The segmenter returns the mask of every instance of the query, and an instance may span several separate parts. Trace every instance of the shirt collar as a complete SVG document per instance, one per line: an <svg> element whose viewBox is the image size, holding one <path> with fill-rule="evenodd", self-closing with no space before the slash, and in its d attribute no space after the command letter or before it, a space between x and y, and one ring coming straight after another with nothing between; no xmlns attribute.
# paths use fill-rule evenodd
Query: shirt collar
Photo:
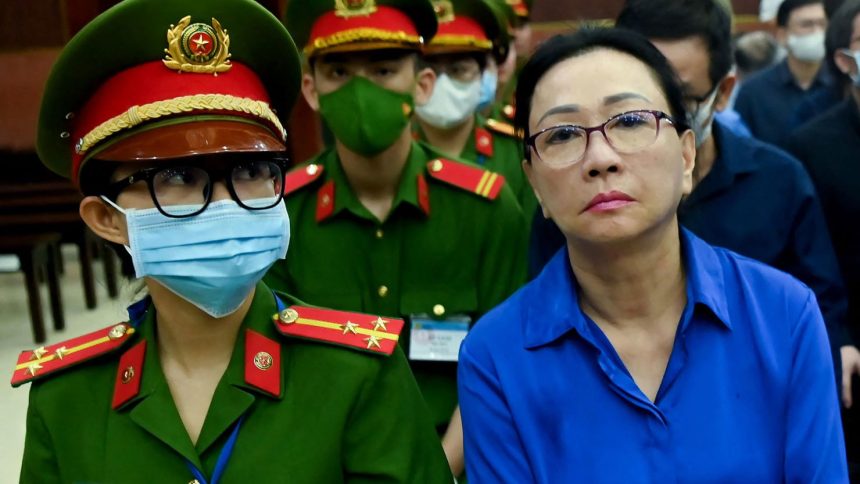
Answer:
<svg viewBox="0 0 860 484"><path fill-rule="evenodd" d="M578 286L570 266L567 249L563 248L554 256L541 273L528 287L525 297L529 304L524 327L524 348L531 349L552 343L573 330L585 335L589 332L587 320L578 303ZM682 256L687 275L687 289L688 301L693 303L694 307L703 306L709 309L720 323L731 330L723 270L715 249L682 227L680 231Z"/></svg>
<svg viewBox="0 0 860 484"><path fill-rule="evenodd" d="M361 204L351 187L338 157L335 149L330 149L320 157L320 161L325 167L329 179L334 185L331 195L333 208L326 216L322 217L321 222L346 210L361 218L375 220L374 216ZM413 142L392 205L391 214L395 211L400 204L407 204L418 209L419 212L429 215L429 199L420 200L419 193L419 177L423 178L423 160L425 159L421 143ZM327 187L325 182L320 189L322 191Z"/></svg>
<svg viewBox="0 0 860 484"><path fill-rule="evenodd" d="M780 84L792 86L799 89L800 88L796 80L790 70L788 64L788 58L779 63L776 71ZM818 85L829 87L833 85L834 81L825 62L822 62L820 67L809 89Z"/></svg>

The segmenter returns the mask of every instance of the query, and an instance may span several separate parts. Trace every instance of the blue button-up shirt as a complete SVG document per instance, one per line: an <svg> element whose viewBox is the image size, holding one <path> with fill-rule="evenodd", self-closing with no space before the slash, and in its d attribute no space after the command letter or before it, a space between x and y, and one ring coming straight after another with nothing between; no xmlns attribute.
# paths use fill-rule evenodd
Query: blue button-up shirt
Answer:
<svg viewBox="0 0 860 484"><path fill-rule="evenodd" d="M764 141L775 144L784 144L791 131L808 121L809 117L825 111L842 99L839 89L825 65L820 68L810 87L805 90L798 85L788 67L787 60L783 61L752 76L741 84L735 104L735 110L739 113L754 136Z"/></svg>
<svg viewBox="0 0 860 484"><path fill-rule="evenodd" d="M461 347L459 365L459 395L464 427L466 464L470 483L623 483L656 482L848 483L839 413L826 332L812 291L788 275L724 249L714 248L682 229L682 254L687 277L687 300L665 374L654 404L640 391L603 331L579 308L577 284L563 248L538 277L484 317L475 326Z"/></svg>

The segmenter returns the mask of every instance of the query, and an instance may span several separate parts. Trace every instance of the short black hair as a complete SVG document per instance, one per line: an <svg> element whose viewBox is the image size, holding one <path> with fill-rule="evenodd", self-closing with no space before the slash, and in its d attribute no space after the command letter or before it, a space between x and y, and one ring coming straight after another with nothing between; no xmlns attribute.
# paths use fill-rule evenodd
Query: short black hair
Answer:
<svg viewBox="0 0 860 484"><path fill-rule="evenodd" d="M792 12L797 9L808 5L819 4L823 4L823 0L784 0L780 5L777 12L776 21L778 27L786 27Z"/></svg>
<svg viewBox="0 0 860 484"><path fill-rule="evenodd" d="M674 71L664 56L644 37L634 32L612 28L585 27L574 33L555 36L544 43L535 51L520 73L515 96L515 125L527 138L529 134L529 120L532 101L536 85L553 66L568 59L602 49L612 50L631 55L648 66L667 100L676 131L680 133L689 129L680 83ZM525 150L525 160L531 160L530 151L526 145ZM588 76L589 72L582 75Z"/></svg>
<svg viewBox="0 0 860 484"><path fill-rule="evenodd" d="M853 34L854 19L860 14L860 0L846 0L831 19L827 29L825 42L827 63L834 75L841 81L842 85L846 85L850 81L850 77L844 73L836 66L834 58L837 50L849 48Z"/></svg>
<svg viewBox="0 0 860 484"><path fill-rule="evenodd" d="M675 41L687 39L691 37L699 37L706 43L709 54L709 75L713 89L730 71L733 64L732 39L731 35L732 24L731 15L726 7L715 0L628 0L616 21L616 26L637 32L650 39Z"/></svg>

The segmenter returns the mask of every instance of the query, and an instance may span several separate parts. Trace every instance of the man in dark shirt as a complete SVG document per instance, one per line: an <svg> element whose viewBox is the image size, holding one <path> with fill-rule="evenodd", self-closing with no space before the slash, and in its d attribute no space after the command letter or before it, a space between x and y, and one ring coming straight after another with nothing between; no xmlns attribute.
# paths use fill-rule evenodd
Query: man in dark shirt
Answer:
<svg viewBox="0 0 860 484"><path fill-rule="evenodd" d="M799 129L792 136L788 147L806 165L820 196L842 274L845 280L848 297L848 320L852 325L854 340L859 336L857 332L860 314L860 227L857 223L860 213L860 65L860 0L848 0L834 16L827 37L828 60L844 81L852 86L849 98ZM860 478L860 409L845 411L846 447L854 476ZM860 373L860 355L854 347L842 349L843 365L843 401L846 407L852 407L851 374Z"/></svg>
<svg viewBox="0 0 860 484"><path fill-rule="evenodd" d="M713 112L724 108L734 84L730 44L731 21L727 11L712 0L693 0L682 3L675 0L629 0L617 21L618 26L637 31L650 39L667 57L677 72L686 91L697 137L696 169L694 173L695 189L682 204L679 213L681 223L711 244L722 246L789 272L807 284L815 292L829 331L837 373L840 367L837 350L845 343L844 324L846 306L841 279L821 208L809 176L798 161L783 151L754 139L738 136L713 119ZM530 255L532 274L537 273L565 241L555 225L538 214L534 222Z"/></svg>
<svg viewBox="0 0 860 484"><path fill-rule="evenodd" d="M780 144L792 130L807 120L796 112L805 101L814 102L814 115L822 112L840 100L840 96L834 82L827 69L822 67L824 56L824 30L828 24L822 0L786 0L780 5L777 16L777 40L786 47L788 54L785 60L752 76L741 85L734 107L744 120L754 136L769 143Z"/></svg>

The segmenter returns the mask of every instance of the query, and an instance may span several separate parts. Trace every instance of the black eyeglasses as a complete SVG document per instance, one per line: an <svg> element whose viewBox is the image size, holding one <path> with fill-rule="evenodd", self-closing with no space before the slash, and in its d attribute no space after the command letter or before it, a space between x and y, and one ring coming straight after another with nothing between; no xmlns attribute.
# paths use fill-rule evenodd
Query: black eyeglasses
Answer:
<svg viewBox="0 0 860 484"><path fill-rule="evenodd" d="M541 162L554 167L560 167L576 163L581 160L587 150L591 133L597 131L601 133L612 148L620 153L633 153L652 145L659 135L660 121L664 119L673 124L673 118L664 112L651 110L637 110L626 112L613 116L601 125L590 127L584 127L576 125L560 125L544 129L526 139L526 143L537 155Z"/></svg>
<svg viewBox="0 0 860 484"><path fill-rule="evenodd" d="M256 159L252 156L242 155L245 159L241 158L218 169L206 168L199 166L179 164L165 167L153 167L140 170L121 180L111 183L104 192L105 196L114 201L125 188L142 181L146 183L154 204L161 213L169 217L178 218L194 216L204 211L211 201L213 180L226 180L226 185L231 196L239 205L248 210L263 210L276 206L283 199L283 186L285 169L287 165L287 158L276 158Z"/></svg>

